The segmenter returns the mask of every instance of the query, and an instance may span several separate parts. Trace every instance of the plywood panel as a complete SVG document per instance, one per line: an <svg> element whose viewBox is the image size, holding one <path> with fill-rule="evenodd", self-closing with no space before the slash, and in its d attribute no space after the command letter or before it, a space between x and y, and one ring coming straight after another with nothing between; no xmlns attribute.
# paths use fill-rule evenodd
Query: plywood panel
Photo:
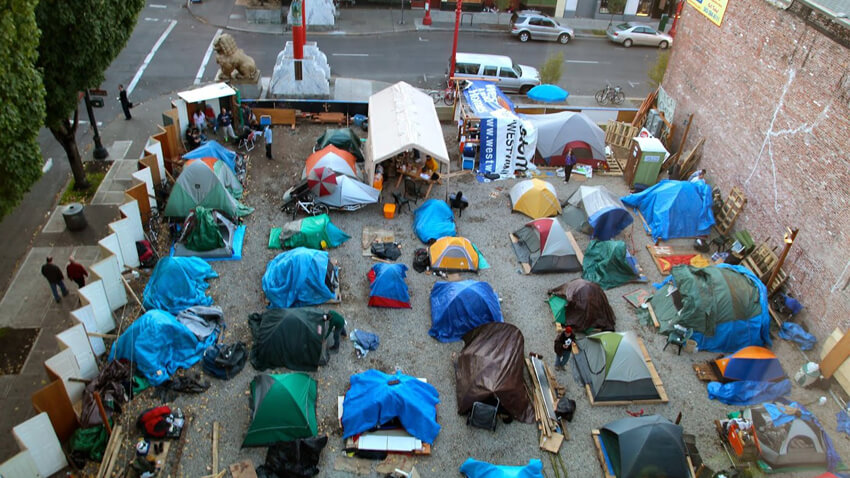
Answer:
<svg viewBox="0 0 850 478"><path fill-rule="evenodd" d="M271 116L272 124L275 125L287 125L294 126L296 123L296 110L292 109L255 108L251 109L258 118L263 115L267 115Z"/></svg>
<svg viewBox="0 0 850 478"><path fill-rule="evenodd" d="M133 241L139 241L145 239L144 234L144 227L141 218L141 213L137 202L133 201L129 201L119 206L119 210L124 218L130 219L131 235Z"/></svg>
<svg viewBox="0 0 850 478"><path fill-rule="evenodd" d="M101 239L98 243L106 254L101 254L102 258L111 254L116 256L120 264L123 266L124 263L117 234L111 234Z"/></svg>
<svg viewBox="0 0 850 478"><path fill-rule="evenodd" d="M0 476L6 477L25 478L42 478L39 472L31 453L26 451L22 451L0 465Z"/></svg>
<svg viewBox="0 0 850 478"><path fill-rule="evenodd" d="M86 332L96 332L97 330L93 307L90 305L85 305L71 312L72 317L85 328ZM106 350L104 340L99 337L87 337L96 356L100 356L104 354Z"/></svg>
<svg viewBox="0 0 850 478"><path fill-rule="evenodd" d="M151 210L150 202L154 198L149 198L148 194L149 194L147 185L142 181L125 191L125 199L128 201L138 202L141 219L145 224L150 220Z"/></svg>
<svg viewBox="0 0 850 478"><path fill-rule="evenodd" d="M87 329L90 332L94 332L106 334L114 330L116 325L110 309L104 286L101 280L97 280L88 284L79 290L80 295L84 305L91 305L94 319L95 330Z"/></svg>
<svg viewBox="0 0 850 478"><path fill-rule="evenodd" d="M47 413L41 413L13 428L13 435L22 450L28 450L32 456L41 475L47 477L64 469L68 464L60 443L53 429Z"/></svg>
<svg viewBox="0 0 850 478"><path fill-rule="evenodd" d="M113 222L109 224L109 229L113 232L117 234L123 258L124 264L130 267L139 267L140 263L135 243L137 239L135 238L137 233L136 227L133 220L126 218L121 220Z"/></svg>
<svg viewBox="0 0 850 478"><path fill-rule="evenodd" d="M93 349L88 340L85 327L80 323L56 335L61 350L70 349L74 354L80 370L79 377L88 379L96 377L98 373L98 369Z"/></svg>
<svg viewBox="0 0 850 478"><path fill-rule="evenodd" d="M149 203L149 207L155 210L160 208L156 196L152 175L152 171L149 167L141 170L137 171L132 174L132 177L138 181L145 184L147 192L147 198Z"/></svg>
<svg viewBox="0 0 850 478"><path fill-rule="evenodd" d="M83 383L68 380L71 378L81 378L81 371L74 353L69 347L44 361L44 366L48 376L53 380L61 380L65 385L65 389L71 400L75 402L82 399L85 386Z"/></svg>
<svg viewBox="0 0 850 478"><path fill-rule="evenodd" d="M111 312L127 304L127 295L121 275L122 266L119 264L116 256L111 255L92 265L91 268L97 275L101 277Z"/></svg>
<svg viewBox="0 0 850 478"><path fill-rule="evenodd" d="M164 181L164 175L161 171L156 155L147 155L138 161L140 162L139 170L145 169L142 167L145 166L151 169L151 175L155 184L162 184Z"/></svg>
<svg viewBox="0 0 850 478"><path fill-rule="evenodd" d="M63 442L67 440L80 425L75 411L63 384L62 380L55 380L32 395L32 403L33 407L37 413L47 413L53 428L59 440Z"/></svg>

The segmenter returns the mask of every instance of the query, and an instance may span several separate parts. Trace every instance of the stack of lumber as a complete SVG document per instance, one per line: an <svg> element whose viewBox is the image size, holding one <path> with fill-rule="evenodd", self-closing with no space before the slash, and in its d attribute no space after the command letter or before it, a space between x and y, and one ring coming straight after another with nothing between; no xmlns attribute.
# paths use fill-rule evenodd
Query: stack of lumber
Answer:
<svg viewBox="0 0 850 478"><path fill-rule="evenodd" d="M570 439L564 423L558 421L555 415L555 407L557 403L558 391L563 391L562 387L558 384L551 371L538 355L531 354L525 359L532 382L533 387L531 400L540 433L539 445L541 449L554 453L558 453L561 445L565 439ZM560 429L563 433L556 431Z"/></svg>
<svg viewBox="0 0 850 478"><path fill-rule="evenodd" d="M826 378L834 377L836 381L846 393L850 394L850 361L846 360L850 354L850 335L843 333L840 329L836 328L826 339L823 344L820 354L820 372Z"/></svg>

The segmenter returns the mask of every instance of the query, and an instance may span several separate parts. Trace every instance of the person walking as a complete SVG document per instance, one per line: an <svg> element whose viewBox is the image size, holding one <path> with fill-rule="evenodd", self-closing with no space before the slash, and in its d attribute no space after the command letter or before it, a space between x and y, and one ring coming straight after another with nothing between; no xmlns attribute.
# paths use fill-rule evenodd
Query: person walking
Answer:
<svg viewBox="0 0 850 478"><path fill-rule="evenodd" d="M58 288L62 293L62 297L68 296L68 291L64 283L64 277L60 268L53 263L53 258L49 255L46 259L46 263L42 266L41 271L42 275L46 278L50 286L54 298L57 303L61 301L61 298L58 293Z"/></svg>
<svg viewBox="0 0 850 478"><path fill-rule="evenodd" d="M272 143L273 139L272 134L272 127L273 126L269 125L264 128L263 135L265 142L266 156L269 160L273 159L272 152Z"/></svg>
<svg viewBox="0 0 850 478"><path fill-rule="evenodd" d="M88 273L83 265L75 261L75 256L69 256L69 262L66 267L66 273L69 279L73 280L78 286L80 288L84 287Z"/></svg>
<svg viewBox="0 0 850 478"><path fill-rule="evenodd" d="M342 315L335 311L329 311L322 317L327 324L326 339L333 331L333 343L329 348L329 350L334 351L338 350L340 345L340 335L343 334L347 335L345 328L346 323Z"/></svg>
<svg viewBox="0 0 850 478"><path fill-rule="evenodd" d="M577 163L577 160L571 149L569 149L565 158L565 166L564 170L565 176L565 183L569 182L571 175L573 166Z"/></svg>
<svg viewBox="0 0 850 478"><path fill-rule="evenodd" d="M557 336L554 342L554 351L556 355L555 366L556 370L564 370L565 366L568 362L572 352L572 345L575 340L575 336L571 326L566 326Z"/></svg>
<svg viewBox="0 0 850 478"><path fill-rule="evenodd" d="M132 102L129 101L126 90L124 88L120 83L118 87L119 91L119 100L121 104L126 120L132 119L131 115L130 110L133 106Z"/></svg>

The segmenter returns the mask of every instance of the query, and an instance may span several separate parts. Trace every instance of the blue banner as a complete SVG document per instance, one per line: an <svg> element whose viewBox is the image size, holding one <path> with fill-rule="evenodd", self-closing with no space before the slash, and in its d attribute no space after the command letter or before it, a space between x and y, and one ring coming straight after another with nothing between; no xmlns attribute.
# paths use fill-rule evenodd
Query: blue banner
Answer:
<svg viewBox="0 0 850 478"><path fill-rule="evenodd" d="M489 117L480 120L480 143L479 166L479 172L483 174L496 173L498 168L497 163L497 143L498 121L496 118Z"/></svg>
<svg viewBox="0 0 850 478"><path fill-rule="evenodd" d="M493 112L505 110L513 112L514 106L510 99L499 89L495 83L476 80L468 81L469 85L463 92L466 101L475 116L482 118L493 116Z"/></svg>

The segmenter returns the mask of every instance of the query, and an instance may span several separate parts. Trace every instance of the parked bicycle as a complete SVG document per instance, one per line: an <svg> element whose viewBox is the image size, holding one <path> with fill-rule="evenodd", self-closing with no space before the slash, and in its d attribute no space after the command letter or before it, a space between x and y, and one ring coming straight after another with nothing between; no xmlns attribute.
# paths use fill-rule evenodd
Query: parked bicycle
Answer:
<svg viewBox="0 0 850 478"><path fill-rule="evenodd" d="M283 198L284 202L281 208L282 212L290 214L294 221L299 211L310 216L315 216L329 213L328 207L324 204L317 202L313 194L306 186L306 181L300 184L291 188L285 192Z"/></svg>
<svg viewBox="0 0 850 478"><path fill-rule="evenodd" d="M615 104L619 104L623 103L625 99L625 95L620 86L613 87L610 85L606 85L606 87L596 92L595 99L599 105L605 105L609 103Z"/></svg>
<svg viewBox="0 0 850 478"><path fill-rule="evenodd" d="M429 90L428 93L432 97L434 104L438 104L441 100L446 106L454 106L456 99L456 92L454 87L451 86L445 89L433 90Z"/></svg>

